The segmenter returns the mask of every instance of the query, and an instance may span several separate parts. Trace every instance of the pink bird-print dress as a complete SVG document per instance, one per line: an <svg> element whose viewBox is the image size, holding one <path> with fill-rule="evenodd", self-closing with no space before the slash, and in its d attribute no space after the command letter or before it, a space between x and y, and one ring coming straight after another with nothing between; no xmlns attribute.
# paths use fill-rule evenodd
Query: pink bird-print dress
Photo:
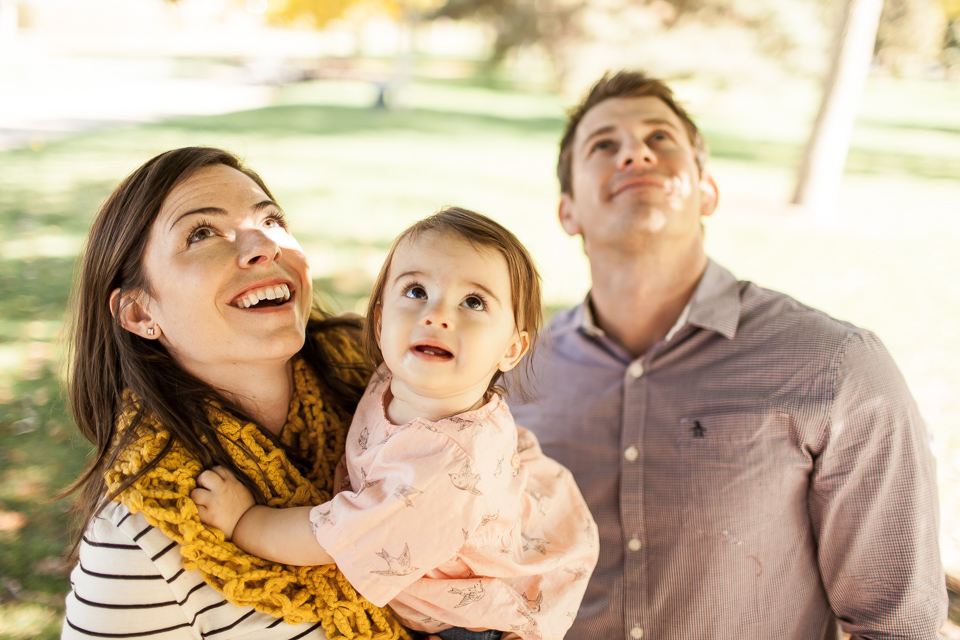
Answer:
<svg viewBox="0 0 960 640"><path fill-rule="evenodd" d="M352 421L346 446L346 461L352 487L312 510L311 518L318 541L352 584L365 598L380 606L389 604L409 628L431 633L453 626L471 629L494 629L506 632L505 638L560 640L572 624L598 557L597 527L569 470L543 454L534 435L516 425L505 402L495 393L482 408L435 422L417 419L402 425L390 424L383 409L390 396L390 375L383 367L373 377Z"/></svg>

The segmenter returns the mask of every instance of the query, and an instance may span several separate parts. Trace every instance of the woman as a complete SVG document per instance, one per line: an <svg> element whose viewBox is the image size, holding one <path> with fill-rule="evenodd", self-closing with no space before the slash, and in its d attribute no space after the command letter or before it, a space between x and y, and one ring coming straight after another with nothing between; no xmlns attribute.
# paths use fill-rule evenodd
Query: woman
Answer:
<svg viewBox="0 0 960 640"><path fill-rule="evenodd" d="M262 180L230 153L212 148L184 148L158 155L125 179L105 202L93 223L74 293L74 317L69 392L76 424L96 447L89 468L73 486L83 532L75 546L79 561L73 573L62 637L251 638L396 638L406 635L389 611L374 607L355 592L334 565L289 568L246 555L224 539L220 531L203 527L189 495L201 470L220 464L239 476L261 503L273 506L313 505L330 499L350 417L371 373L358 347L356 326L345 320L326 319L314 304L309 268L301 248L287 230L282 213Z"/></svg>

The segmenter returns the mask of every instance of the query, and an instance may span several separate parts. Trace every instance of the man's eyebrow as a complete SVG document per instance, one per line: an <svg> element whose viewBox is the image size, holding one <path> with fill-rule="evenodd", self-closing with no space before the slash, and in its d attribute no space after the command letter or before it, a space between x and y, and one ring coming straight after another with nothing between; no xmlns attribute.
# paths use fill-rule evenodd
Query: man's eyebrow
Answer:
<svg viewBox="0 0 960 640"><path fill-rule="evenodd" d="M202 207L184 212L173 221L170 226L171 231L183 218L192 215L206 215L223 216L227 215L227 211L223 208L210 206L211 207ZM279 206L273 201L268 199L257 203L251 209L256 212L268 207L275 207L279 209Z"/></svg>

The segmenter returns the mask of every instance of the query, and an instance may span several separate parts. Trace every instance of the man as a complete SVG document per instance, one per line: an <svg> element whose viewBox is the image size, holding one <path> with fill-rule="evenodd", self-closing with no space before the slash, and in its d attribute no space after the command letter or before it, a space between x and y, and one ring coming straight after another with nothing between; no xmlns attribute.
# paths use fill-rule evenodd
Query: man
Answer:
<svg viewBox="0 0 960 640"><path fill-rule="evenodd" d="M696 127L663 83L635 71L603 77L570 116L559 153L560 223L568 234L582 236L593 285L584 303L553 318L547 343L534 362L540 397L534 405L511 401L517 421L537 433L545 451L573 471L600 527L600 561L569 637L574 639L835 638L841 630L862 638L934 638L946 615L946 593L938 546L939 525L934 464L925 427L902 377L880 341L869 332L831 318L784 295L738 280L706 256L701 218L714 213L718 188L704 168L706 152Z"/></svg>

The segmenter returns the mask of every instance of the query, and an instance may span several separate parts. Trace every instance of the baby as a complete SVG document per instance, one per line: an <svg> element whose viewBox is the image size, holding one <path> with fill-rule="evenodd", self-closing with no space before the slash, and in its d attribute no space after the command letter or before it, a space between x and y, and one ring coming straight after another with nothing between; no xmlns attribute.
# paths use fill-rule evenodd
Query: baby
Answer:
<svg viewBox="0 0 960 640"><path fill-rule="evenodd" d="M479 214L451 206L413 225L395 240L373 289L364 334L366 348L380 365L358 407L347 438L345 459L350 485L330 501L312 508L275 509L256 504L241 483L220 468L201 473L194 496L203 522L218 527L243 550L269 560L296 565L336 563L354 587L375 605L389 604L409 628L451 639L495 637L560 640L573 622L598 556L597 528L569 471L543 454L533 434L516 425L495 384L503 373L516 367L535 344L541 320L540 279L529 253L509 230Z"/></svg>

